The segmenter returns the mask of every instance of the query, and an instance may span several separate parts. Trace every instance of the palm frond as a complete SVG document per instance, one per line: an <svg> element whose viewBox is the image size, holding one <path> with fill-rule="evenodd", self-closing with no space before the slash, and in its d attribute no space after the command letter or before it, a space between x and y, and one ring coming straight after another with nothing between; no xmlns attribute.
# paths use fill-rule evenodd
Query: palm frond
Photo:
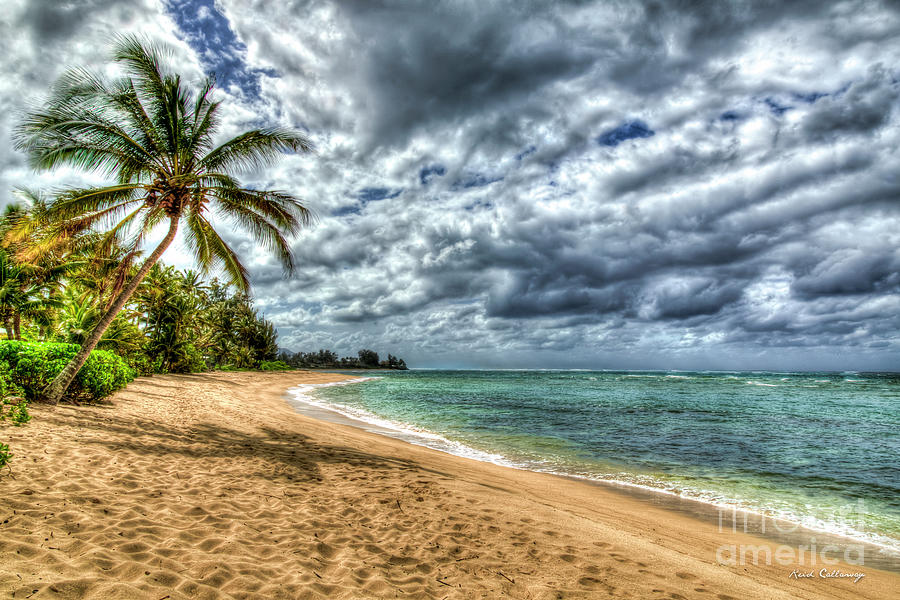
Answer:
<svg viewBox="0 0 900 600"><path fill-rule="evenodd" d="M249 279L247 270L231 247L223 240L203 215L195 211L191 211L188 216L186 233L185 238L188 244L195 253L202 272L208 273L215 268L221 268L228 277L229 281L242 291L249 291Z"/></svg>
<svg viewBox="0 0 900 600"><path fill-rule="evenodd" d="M125 234L141 211L145 210L145 206L140 206L125 217L116 224L108 231L103 233L92 250L98 255L104 255L113 251L117 246L122 245L125 240Z"/></svg>
<svg viewBox="0 0 900 600"><path fill-rule="evenodd" d="M69 236L75 235L82 232L90 229L98 223L104 220L114 220L116 216L125 212L134 201L126 201L102 209L84 214L77 217L68 219L60 223L55 225L54 229L60 233ZM116 227L125 227L144 208L142 207L128 215L117 224Z"/></svg>
<svg viewBox="0 0 900 600"><path fill-rule="evenodd" d="M252 208L235 204L228 205L221 201L222 208L226 208L228 216L250 232L254 239L276 255L287 273L292 273L294 269L293 255L290 245L282 233L282 229L291 229L271 223L266 217L256 212Z"/></svg>
<svg viewBox="0 0 900 600"><path fill-rule="evenodd" d="M219 207L226 213L239 210L251 210L263 216L277 226L283 229L290 235L296 235L302 227L309 225L315 218L312 212L302 204L301 200L289 194L283 192L270 190L266 191L241 188L234 188L227 186L216 186L208 188L210 195L217 198Z"/></svg>
<svg viewBox="0 0 900 600"><path fill-rule="evenodd" d="M136 140L143 146L154 153L160 159L164 159L164 144L150 117L147 113L139 97L133 81L129 79L123 79L117 83L111 100L117 107L128 115L139 135L135 136ZM171 166L160 160L166 168Z"/></svg>
<svg viewBox="0 0 900 600"><path fill-rule="evenodd" d="M120 126L106 119L99 112L91 113L86 110L50 111L30 114L23 122L14 136L16 147L29 153L31 164L37 168L51 169L60 166L67 165L87 170L98 170L111 174L124 167L132 171L139 172L155 165L158 159L134 139Z"/></svg>
<svg viewBox="0 0 900 600"><path fill-rule="evenodd" d="M214 79L208 77L197 96L193 115L191 121L191 137L188 147L193 154L200 154L209 151L212 147L212 132L218 127L218 109L221 103L209 101L215 85Z"/></svg>
<svg viewBox="0 0 900 600"><path fill-rule="evenodd" d="M313 152L312 143L303 134L279 128L268 128L249 131L230 140L214 149L201 159L200 164L205 170L216 171L235 169L258 168L271 165L283 152Z"/></svg>
<svg viewBox="0 0 900 600"><path fill-rule="evenodd" d="M144 186L136 184L120 184L111 186L96 188L68 189L59 193L56 199L47 206L46 217L48 221L57 222L76 218L86 213L91 213L115 206L126 206L132 203L143 201L137 194L144 189Z"/></svg>
<svg viewBox="0 0 900 600"><path fill-rule="evenodd" d="M115 60L123 64L127 73L137 82L137 86L147 99L156 100L165 96L161 55L166 52L163 48L152 43L148 40L135 35L123 35L117 36L113 55Z"/></svg>
<svg viewBox="0 0 900 600"><path fill-rule="evenodd" d="M138 36L126 35L117 38L114 56L116 60L124 64L126 71L131 77L140 93L142 103L151 109L148 113L154 128L159 133L159 140L164 146L170 157L175 158L179 150L181 116L187 112L188 101L187 92L181 88L180 77L163 73L161 57L165 52L164 48ZM172 164L173 170L177 171L177 167Z"/></svg>

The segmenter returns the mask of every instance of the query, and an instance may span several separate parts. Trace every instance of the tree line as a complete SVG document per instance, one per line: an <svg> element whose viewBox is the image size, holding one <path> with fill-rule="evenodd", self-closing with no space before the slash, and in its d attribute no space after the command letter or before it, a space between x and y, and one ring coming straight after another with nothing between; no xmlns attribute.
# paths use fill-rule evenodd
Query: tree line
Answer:
<svg viewBox="0 0 900 600"><path fill-rule="evenodd" d="M363 369L384 369L407 370L406 361L389 353L386 360L381 360L377 352L369 349L358 350L357 357L341 357L335 352L325 349L321 349L316 352L302 352L292 353L288 351L281 351L278 356L278 360L288 365L299 368Z"/></svg>

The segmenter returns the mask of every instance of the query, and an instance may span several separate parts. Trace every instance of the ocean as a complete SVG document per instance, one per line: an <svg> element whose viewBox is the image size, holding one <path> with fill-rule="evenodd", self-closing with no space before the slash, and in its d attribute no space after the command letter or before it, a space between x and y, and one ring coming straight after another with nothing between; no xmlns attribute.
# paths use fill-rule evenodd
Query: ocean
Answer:
<svg viewBox="0 0 900 600"><path fill-rule="evenodd" d="M298 402L339 413L406 440L457 455L530 470L639 487L725 507L735 507L878 545L891 555L900 555L900 373L699 372L526 370L510 371L413 370L380 372L347 385L301 386L292 391Z"/></svg>

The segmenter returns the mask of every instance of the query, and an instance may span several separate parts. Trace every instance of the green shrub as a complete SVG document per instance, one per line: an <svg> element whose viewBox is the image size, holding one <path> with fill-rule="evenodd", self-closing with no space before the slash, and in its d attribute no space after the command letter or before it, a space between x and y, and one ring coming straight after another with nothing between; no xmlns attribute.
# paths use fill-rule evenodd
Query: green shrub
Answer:
<svg viewBox="0 0 900 600"><path fill-rule="evenodd" d="M11 369L8 361L0 359L0 398L4 398L8 396L22 396L24 393L22 389L13 382Z"/></svg>
<svg viewBox="0 0 900 600"><path fill-rule="evenodd" d="M31 420L31 416L27 409L28 402L24 398L18 397L0 399L0 421L9 420L13 425L18 426L24 425Z"/></svg>
<svg viewBox="0 0 900 600"><path fill-rule="evenodd" d="M13 383L11 370L7 361L0 361L0 421L9 420L13 425L17 426L22 425L30 421L31 417L27 409L27 402L23 397L23 391Z"/></svg>
<svg viewBox="0 0 900 600"><path fill-rule="evenodd" d="M13 456L13 454L9 452L9 446L6 444L0 443L0 468L7 466L10 460Z"/></svg>
<svg viewBox="0 0 900 600"><path fill-rule="evenodd" d="M77 376L73 385L75 394L87 396L91 401L103 398L124 387L135 378L135 373L122 358L111 352L99 350L94 350Z"/></svg>
<svg viewBox="0 0 900 600"><path fill-rule="evenodd" d="M179 351L177 361L172 364L170 371L174 373L192 373L203 372L209 369L200 351L192 343L186 343Z"/></svg>
<svg viewBox="0 0 900 600"><path fill-rule="evenodd" d="M0 342L0 364L5 362L8 366L11 383L19 388L27 400L34 400L47 385L58 375L80 348L75 344L24 342L6 340ZM121 357L109 351L95 350L91 354L67 392L67 396L74 399L93 401L104 397L123 387L134 378L135 372Z"/></svg>
<svg viewBox="0 0 900 600"><path fill-rule="evenodd" d="M8 420L15 426L23 425L32 419L27 409L27 401L22 397L22 390L13 383L11 370L8 361L0 361L0 422ZM10 451L8 444L0 443L0 469L7 467L13 455Z"/></svg>
<svg viewBox="0 0 900 600"><path fill-rule="evenodd" d="M0 346L0 361L6 362L9 366L12 383L22 389L25 396L28 400L33 400L52 380L63 368L75 354L78 349L77 345L58 343L45 343L14 341L1 341Z"/></svg>
<svg viewBox="0 0 900 600"><path fill-rule="evenodd" d="M277 371L290 370L293 368L284 362L279 360L275 361L262 361L260 364L259 369L263 371Z"/></svg>

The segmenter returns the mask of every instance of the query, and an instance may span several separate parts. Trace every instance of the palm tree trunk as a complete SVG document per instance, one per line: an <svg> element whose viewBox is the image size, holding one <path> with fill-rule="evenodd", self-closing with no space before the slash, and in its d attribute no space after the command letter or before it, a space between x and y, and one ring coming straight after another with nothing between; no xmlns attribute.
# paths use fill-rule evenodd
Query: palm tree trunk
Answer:
<svg viewBox="0 0 900 600"><path fill-rule="evenodd" d="M6 332L6 336L8 340L14 340L14 330L12 324L11 316L5 309L3 312L3 324Z"/></svg>
<svg viewBox="0 0 900 600"><path fill-rule="evenodd" d="M13 323L15 339L21 341L21 314L17 312L13 318Z"/></svg>
<svg viewBox="0 0 900 600"><path fill-rule="evenodd" d="M103 334L126 303L130 298L150 269L158 260L174 239L178 228L179 218L174 216L170 218L170 227L165 237L143 264L136 275L119 294L91 333L82 345L80 350L41 394L42 399L47 402L58 403L88 358L91 352L99 342Z"/></svg>

